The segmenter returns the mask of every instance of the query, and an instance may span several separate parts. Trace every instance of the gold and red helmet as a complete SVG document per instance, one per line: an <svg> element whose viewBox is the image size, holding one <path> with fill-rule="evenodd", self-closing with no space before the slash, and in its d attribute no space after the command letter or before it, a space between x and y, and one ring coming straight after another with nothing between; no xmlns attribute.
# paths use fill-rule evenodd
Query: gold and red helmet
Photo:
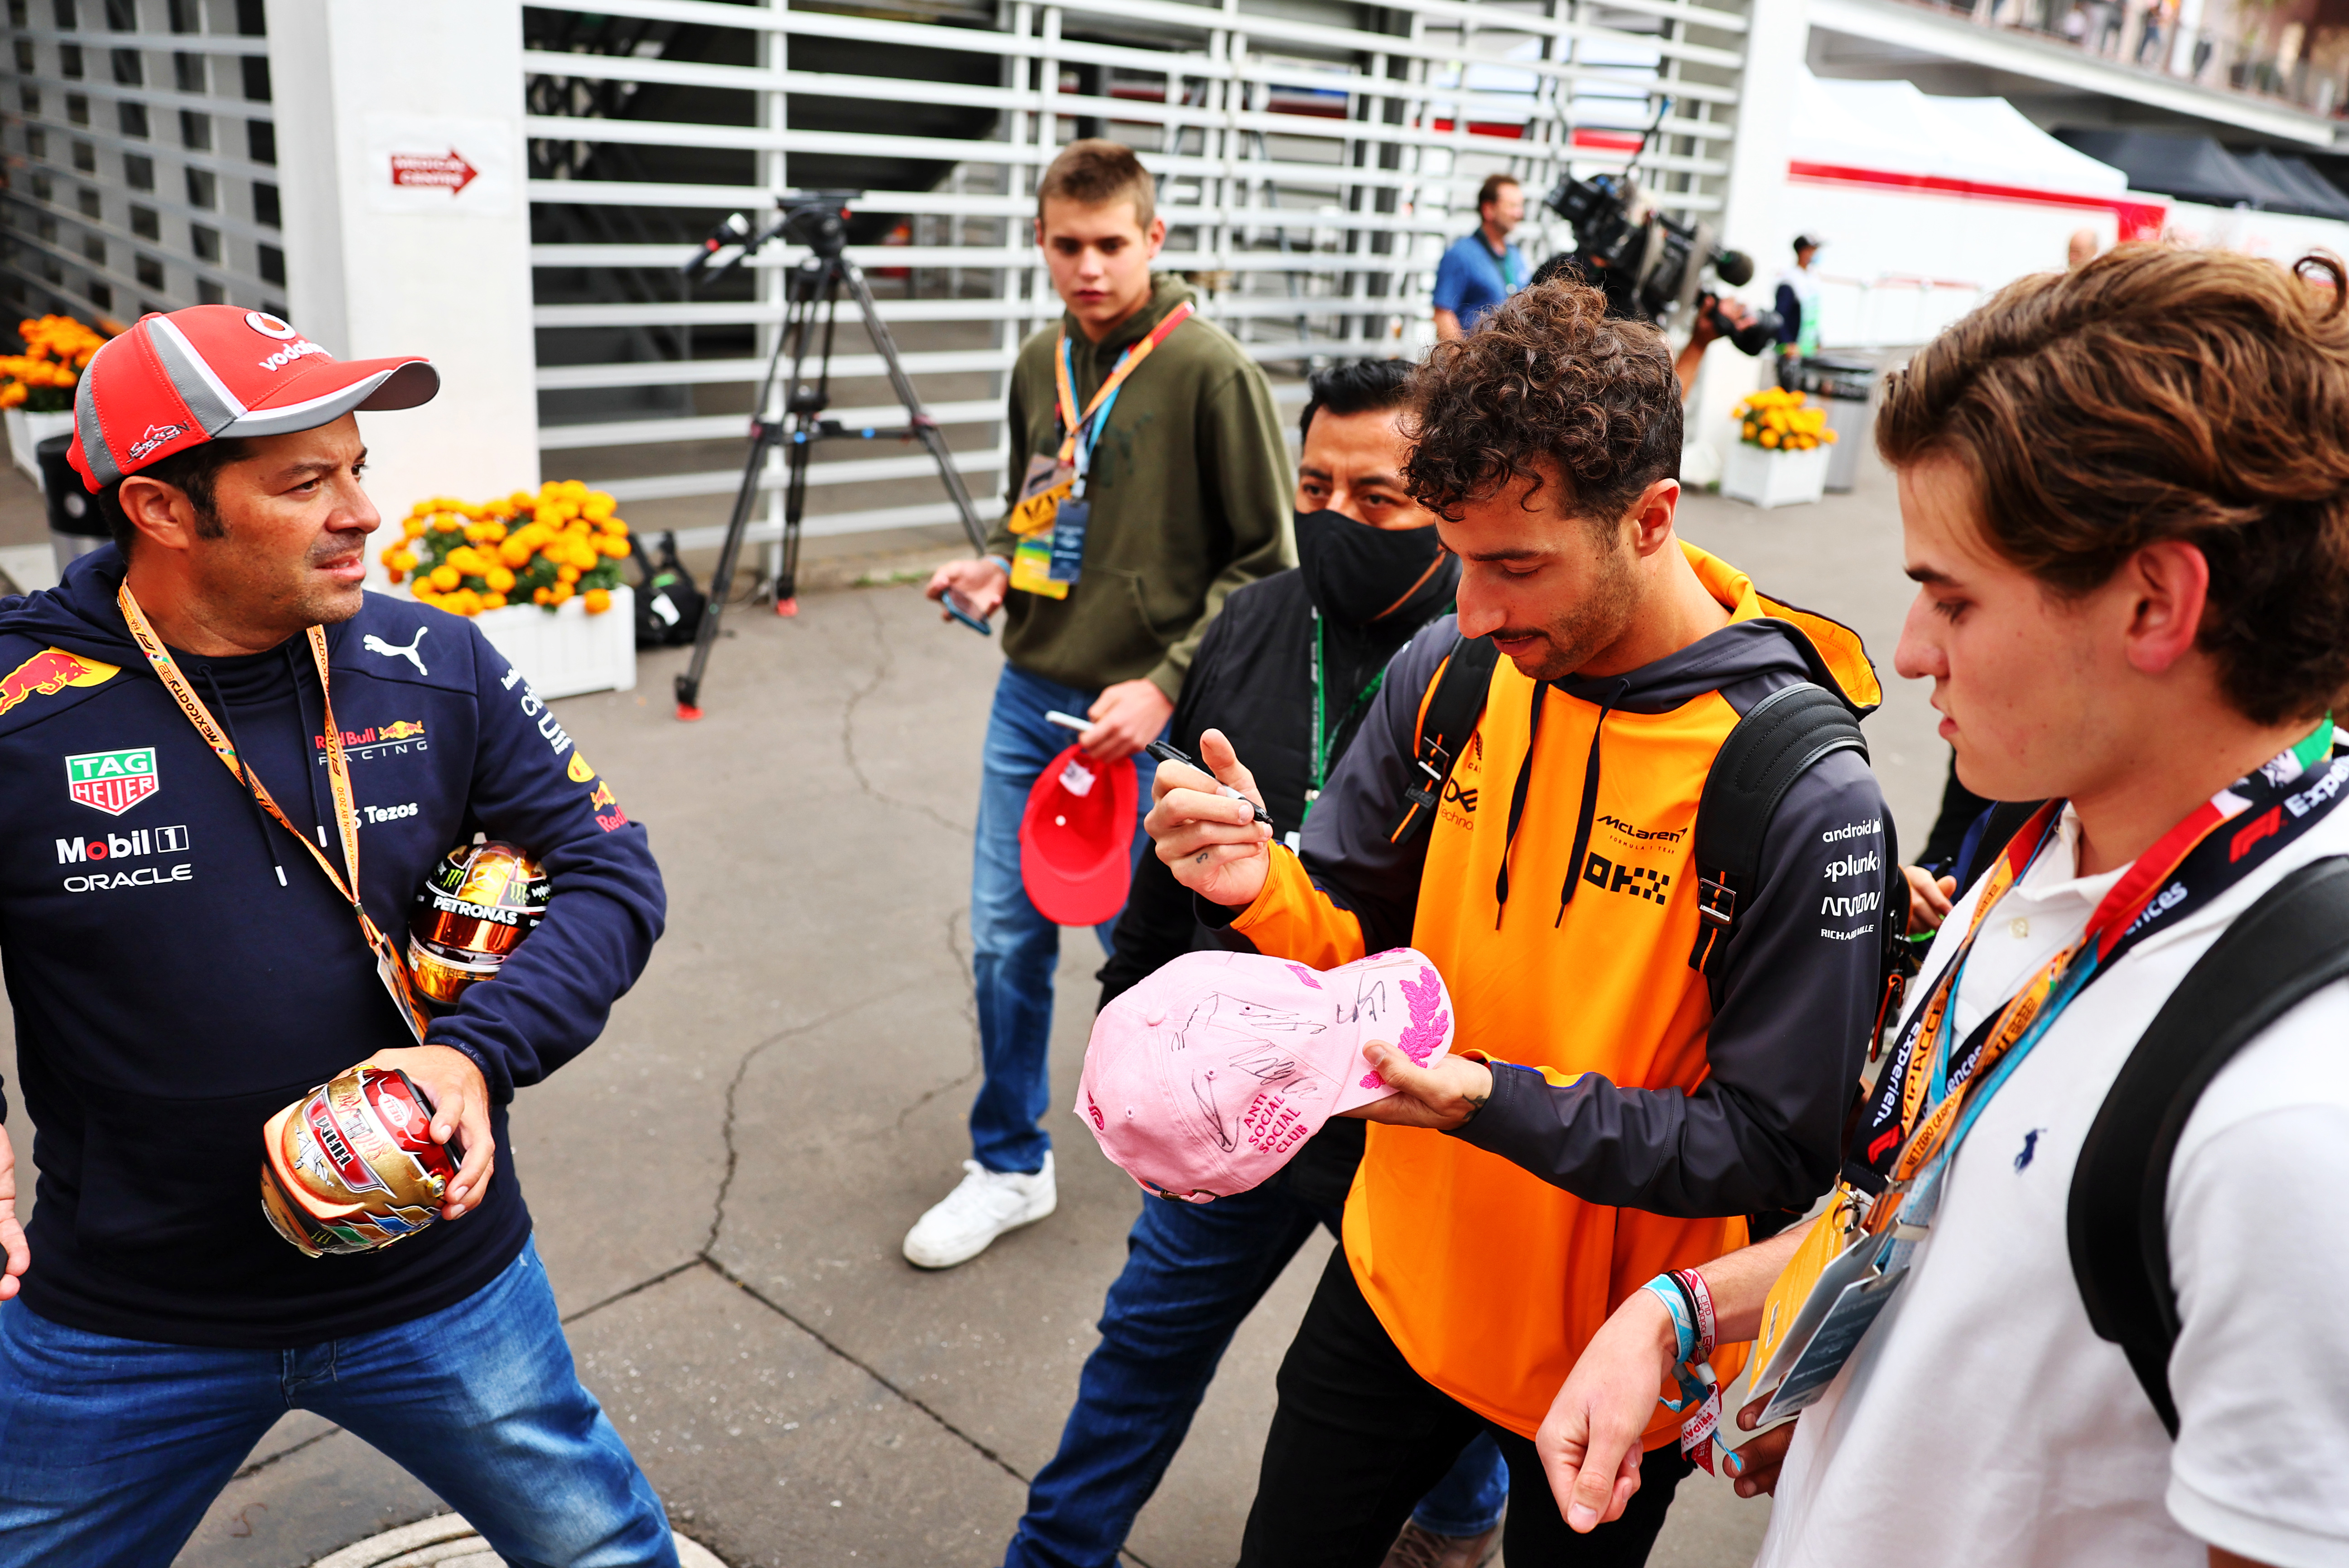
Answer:
<svg viewBox="0 0 2349 1568"><path fill-rule="evenodd" d="M543 919L552 891L541 866L514 845L492 840L457 846L447 854L417 894L409 928L409 962L419 988L433 1003L453 1005L467 986L495 974L516 946Z"/></svg>
<svg viewBox="0 0 2349 1568"><path fill-rule="evenodd" d="M462 1155L460 1144L440 1145L430 1136L430 1100L403 1072L362 1064L342 1074L273 1116L265 1126L261 1191L264 1214L280 1235L308 1256L365 1252L386 1246L434 1223Z"/></svg>

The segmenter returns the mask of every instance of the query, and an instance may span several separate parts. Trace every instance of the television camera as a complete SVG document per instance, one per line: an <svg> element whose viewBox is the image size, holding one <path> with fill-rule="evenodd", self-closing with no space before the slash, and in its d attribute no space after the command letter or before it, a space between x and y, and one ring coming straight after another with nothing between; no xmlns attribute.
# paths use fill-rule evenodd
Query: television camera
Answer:
<svg viewBox="0 0 2349 1568"><path fill-rule="evenodd" d="M1628 171L1622 174L1604 173L1584 181L1566 173L1545 197L1545 204L1573 228L1577 247L1545 263L1534 281L1545 281L1569 268L1605 294L1611 315L1657 323L1704 320L1747 356L1759 355L1776 337L1781 323L1776 311L1762 309L1739 323L1723 311L1718 293L1704 285L1707 269L1729 287L1744 286L1754 275L1754 261L1743 252L1717 247L1708 224L1687 225L1650 206L1644 212L1637 182ZM1641 153L1660 125L1668 99L1641 143Z"/></svg>

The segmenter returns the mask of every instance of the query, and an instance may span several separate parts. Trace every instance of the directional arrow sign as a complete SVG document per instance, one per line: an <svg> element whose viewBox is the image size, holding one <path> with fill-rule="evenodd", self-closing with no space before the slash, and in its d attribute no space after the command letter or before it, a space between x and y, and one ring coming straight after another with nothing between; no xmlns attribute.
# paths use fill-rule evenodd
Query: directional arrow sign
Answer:
<svg viewBox="0 0 2349 1568"><path fill-rule="evenodd" d="M452 148L444 154L399 152L390 153L390 180L394 187L417 187L446 189L454 196L472 182L479 171Z"/></svg>

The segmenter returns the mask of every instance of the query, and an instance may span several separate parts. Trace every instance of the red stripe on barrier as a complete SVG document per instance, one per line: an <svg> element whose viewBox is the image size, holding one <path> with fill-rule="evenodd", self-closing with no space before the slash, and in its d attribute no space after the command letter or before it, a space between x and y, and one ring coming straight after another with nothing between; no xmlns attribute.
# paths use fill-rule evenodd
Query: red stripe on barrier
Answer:
<svg viewBox="0 0 2349 1568"><path fill-rule="evenodd" d="M1941 176L1906 173L1790 160L1788 179L1815 183L1870 186L1920 194L1957 196L2111 213L2118 219L2120 240L2158 238L2166 223L2167 209L2160 204L2127 199L2041 190Z"/></svg>

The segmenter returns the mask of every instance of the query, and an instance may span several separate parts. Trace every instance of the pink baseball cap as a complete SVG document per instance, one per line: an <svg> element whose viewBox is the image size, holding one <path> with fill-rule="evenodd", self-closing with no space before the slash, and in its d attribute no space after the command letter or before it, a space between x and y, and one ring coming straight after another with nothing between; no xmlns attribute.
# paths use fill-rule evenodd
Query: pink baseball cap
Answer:
<svg viewBox="0 0 2349 1568"><path fill-rule="evenodd" d="M214 439L282 434L329 424L353 410L389 410L428 402L439 389L439 372L421 356L338 362L281 317L227 305L208 305L146 316L98 350L81 374L75 399L75 435L67 460L93 493L167 456Z"/></svg>
<svg viewBox="0 0 2349 1568"><path fill-rule="evenodd" d="M1200 950L1178 957L1112 1001L1096 1018L1074 1106L1112 1160L1155 1195L1201 1203L1249 1189L1273 1176L1330 1116L1394 1094L1361 1055L1362 1043L1377 1040L1397 1046L1422 1066L1449 1052L1453 1035L1452 1002L1437 969L1418 950L1402 947L1324 971L1260 954Z"/></svg>
<svg viewBox="0 0 2349 1568"><path fill-rule="evenodd" d="M1073 743L1052 760L1032 786L1019 828L1021 877L1026 892L1037 910L1057 925L1096 925L1115 916L1126 901L1130 888L1138 790L1135 770L1128 762L1105 763L1087 756Z"/></svg>

